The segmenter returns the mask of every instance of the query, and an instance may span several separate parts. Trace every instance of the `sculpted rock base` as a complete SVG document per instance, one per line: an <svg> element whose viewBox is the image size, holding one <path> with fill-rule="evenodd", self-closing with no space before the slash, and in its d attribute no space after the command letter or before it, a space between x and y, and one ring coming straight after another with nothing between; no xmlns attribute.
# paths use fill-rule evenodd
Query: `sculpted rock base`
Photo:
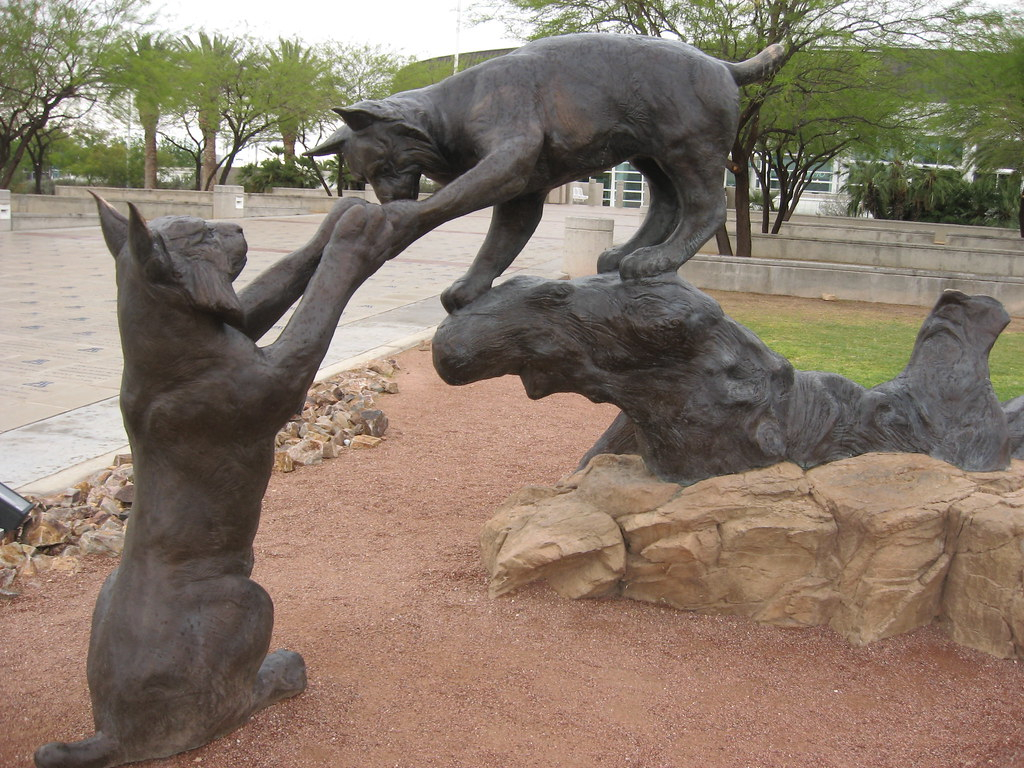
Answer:
<svg viewBox="0 0 1024 768"><path fill-rule="evenodd" d="M873 454L842 460L805 471L792 462L714 478L686 487L658 480L637 456L599 455L584 469L551 488L527 488L509 499L485 527L481 540L492 595L502 595L536 579L545 579L563 597L615 595L701 612L736 614L784 627L828 624L853 644L864 644L941 620L956 642L1004 658L1024 658L1024 462L1015 461L1008 471L970 474L922 454Z"/></svg>

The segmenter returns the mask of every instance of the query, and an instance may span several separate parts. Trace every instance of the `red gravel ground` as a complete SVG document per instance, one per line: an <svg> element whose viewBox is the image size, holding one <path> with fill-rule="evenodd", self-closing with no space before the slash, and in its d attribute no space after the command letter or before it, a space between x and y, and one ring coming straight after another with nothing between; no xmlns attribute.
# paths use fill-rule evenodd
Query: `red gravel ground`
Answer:
<svg viewBox="0 0 1024 768"><path fill-rule="evenodd" d="M515 378L452 389L436 379L427 353L414 350L401 355L400 394L380 399L393 425L384 445L272 479L256 547L256 578L271 593L277 609L275 645L303 653L311 681L307 692L258 714L246 727L215 744L147 766L238 768L555 768L931 768L1024 765L1024 667L958 647L934 627L862 648L851 647L828 629L784 630L730 617L703 616L623 600L567 601L540 585L498 600L489 599L475 544L481 526L503 499L525 484L550 484L569 471L615 415L613 410L570 395L529 402ZM41 577L22 585L23 596L0 604L0 767L28 767L34 748L47 740L81 738L92 731L84 668L91 606L112 561L91 558L77 575Z"/></svg>

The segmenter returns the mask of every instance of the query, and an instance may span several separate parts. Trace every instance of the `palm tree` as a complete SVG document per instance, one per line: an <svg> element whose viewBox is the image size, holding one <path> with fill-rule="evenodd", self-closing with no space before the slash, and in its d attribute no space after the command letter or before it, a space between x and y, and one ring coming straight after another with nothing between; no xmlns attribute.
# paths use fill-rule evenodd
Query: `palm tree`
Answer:
<svg viewBox="0 0 1024 768"><path fill-rule="evenodd" d="M161 118L171 102L176 98L175 87L182 65L180 51L172 39L160 33L138 32L129 37L112 63L110 78L113 96L129 94L144 135L144 188L153 189L158 187L157 134Z"/></svg>
<svg viewBox="0 0 1024 768"><path fill-rule="evenodd" d="M197 120L202 136L203 150L200 175L200 189L207 190L212 188L218 166L216 147L217 138L220 128L222 102L244 49L243 41L199 31L196 41L189 37L183 38L180 43L185 65L184 81L191 92L192 105L196 111Z"/></svg>
<svg viewBox="0 0 1024 768"><path fill-rule="evenodd" d="M283 147L283 158L286 163L294 162L296 143L301 131L328 115L331 106L338 106L338 84L332 72L332 62L317 50L305 47L299 40L279 38L276 44L266 47L266 70L270 85L268 90L269 106L275 116Z"/></svg>

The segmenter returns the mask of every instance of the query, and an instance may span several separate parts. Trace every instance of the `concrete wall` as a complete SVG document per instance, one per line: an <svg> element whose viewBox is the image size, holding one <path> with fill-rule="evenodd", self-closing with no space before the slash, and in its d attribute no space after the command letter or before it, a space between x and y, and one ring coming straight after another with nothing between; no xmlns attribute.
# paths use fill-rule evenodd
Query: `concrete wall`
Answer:
<svg viewBox="0 0 1024 768"><path fill-rule="evenodd" d="M682 277L702 289L820 298L830 296L840 299L931 307L942 290L955 289L970 294L988 295L1000 301L1011 315L1024 317L1024 278L991 276L952 272L943 273L860 265L838 265L819 262L714 256L698 254L679 270Z"/></svg>
<svg viewBox="0 0 1024 768"><path fill-rule="evenodd" d="M209 219L215 217L215 192L203 192L188 190L158 190L65 186L57 186L54 195L12 194L13 229L22 230L98 225L95 203L88 191L95 192L126 214L128 201L135 204L147 219L170 215L186 215ZM324 190L305 190L281 189L269 194L246 194L240 187L228 186L221 189L221 195L232 195L230 207L218 206L217 215L223 218L263 217L326 213L338 198L326 196ZM241 194L243 201L242 207L235 207L234 198ZM346 195L363 197L364 193L346 191Z"/></svg>

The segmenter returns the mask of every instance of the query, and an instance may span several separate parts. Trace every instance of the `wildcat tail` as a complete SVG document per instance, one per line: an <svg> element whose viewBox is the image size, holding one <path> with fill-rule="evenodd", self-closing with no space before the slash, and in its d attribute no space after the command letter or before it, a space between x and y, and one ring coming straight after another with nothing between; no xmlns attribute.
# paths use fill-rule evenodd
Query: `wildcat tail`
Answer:
<svg viewBox="0 0 1024 768"><path fill-rule="evenodd" d="M776 71L782 64L785 54L785 50L782 45L776 43L769 46L752 58L739 63L733 63L725 62L736 84L741 86L764 80Z"/></svg>
<svg viewBox="0 0 1024 768"><path fill-rule="evenodd" d="M74 743L54 742L43 745L36 750L34 760L37 768L107 768L124 762L120 757L120 748L116 740L100 732L91 737Z"/></svg>

